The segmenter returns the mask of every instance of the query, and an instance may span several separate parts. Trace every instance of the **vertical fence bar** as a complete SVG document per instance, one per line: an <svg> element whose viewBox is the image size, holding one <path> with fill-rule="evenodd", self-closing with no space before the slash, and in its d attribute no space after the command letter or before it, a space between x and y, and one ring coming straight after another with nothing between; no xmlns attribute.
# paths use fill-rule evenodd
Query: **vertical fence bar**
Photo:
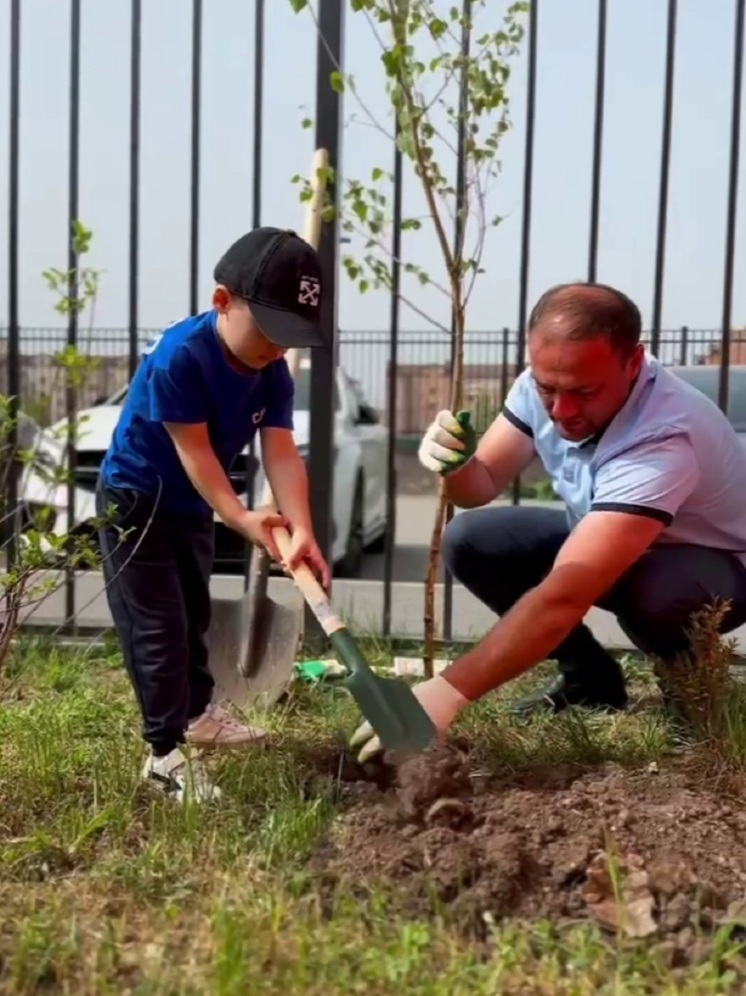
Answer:
<svg viewBox="0 0 746 996"><path fill-rule="evenodd" d="M596 80L594 123L591 208L588 272L588 282L595 282L597 278L598 244L599 238L601 173L602 163L604 107L606 55L607 13L607 0L599 0L598 11Z"/></svg>
<svg viewBox="0 0 746 996"><path fill-rule="evenodd" d="M677 13L677 0L669 0L668 5L666 37L665 80L661 156L655 269L650 350L654 356L659 356L666 244L672 121Z"/></svg>
<svg viewBox="0 0 746 996"><path fill-rule="evenodd" d="M67 345L73 349L77 348L78 338L78 321L77 302L79 290L77 245L73 234L75 225L79 219L79 159L80 137L80 90L81 0L71 0L70 15L70 81L68 218L68 259L69 279L67 292L70 303L68 315ZM75 504L77 465L76 431L77 427L77 388L71 371L67 370L66 375L67 455L68 459L67 495L68 535L72 534L75 524ZM75 634L75 570L68 564L65 574L65 617Z"/></svg>
<svg viewBox="0 0 746 996"><path fill-rule="evenodd" d="M261 226L262 209L263 149L264 61L265 0L255 0L254 48L253 113L252 186L252 229ZM247 507L253 508L255 504L255 442L253 437L246 453L244 469ZM244 550L244 590L249 591L251 565L254 552L253 544L247 541Z"/></svg>
<svg viewBox="0 0 746 996"><path fill-rule="evenodd" d="M6 567L12 567L17 559L18 465L17 461L20 382L19 276L19 175L20 153L20 88L21 0L10 0L10 82L8 162L9 190L8 225L8 318L7 385L9 401L8 419L10 423L3 440L7 465L2 468L0 487L5 499L2 505L3 527L0 533L6 553Z"/></svg>
<svg viewBox="0 0 746 996"><path fill-rule="evenodd" d="M689 331L688 327L683 326L680 331L680 352L679 363L683 366L687 365L688 359L688 345Z"/></svg>
<svg viewBox="0 0 746 996"><path fill-rule="evenodd" d="M396 474L397 417L398 413L398 359L400 303L402 187L403 183L403 158L398 142L399 126L397 117L395 129L393 194L392 247L388 395L387 498L387 530L385 536L384 580L382 628L384 638L391 635L392 590L396 535L397 482Z"/></svg>
<svg viewBox="0 0 746 996"><path fill-rule="evenodd" d="M131 9L131 58L130 81L130 154L129 169L130 191L129 214L129 296L128 319L128 377L131 382L138 364L139 350L138 317L139 274L138 270L139 258L139 185L140 139L141 73L141 46L142 0L132 0Z"/></svg>
<svg viewBox="0 0 746 996"><path fill-rule="evenodd" d="M262 222L262 158L264 131L264 0L255 0L254 11L254 137L252 145L251 204L251 228L258 228Z"/></svg>
<svg viewBox="0 0 746 996"><path fill-rule="evenodd" d="M463 0L462 7L461 53L462 63L460 77L459 105L459 120L457 136L457 157L456 190L453 247L454 258L459 258L463 252L466 218L466 164L465 160L466 130L468 118L468 62L472 27L471 22L471 0ZM453 607L453 575L444 565L443 612L443 639L448 644L452 639ZM457 342L457 318L455 308L452 308L451 321L451 370L460 369L460 380L463 384L463 365L464 343L459 350ZM453 519L454 510L452 502L447 502L445 510L445 527ZM461 408L463 396L456 404Z"/></svg>
<svg viewBox="0 0 746 996"><path fill-rule="evenodd" d="M190 224L189 307L191 315L197 313L199 305L199 247L201 119L202 34L203 0L193 0L192 11L192 68L191 91L191 161Z"/></svg>
<svg viewBox="0 0 746 996"><path fill-rule="evenodd" d="M499 407L501 408L507 395L509 380L508 372L509 358L509 348L510 330L505 326L502 331L501 352L500 377L500 403Z"/></svg>
<svg viewBox="0 0 746 996"><path fill-rule="evenodd" d="M333 406L329 400L334 397L338 346L338 287L339 223L337 209L331 221L322 225L319 250L324 288L321 309L321 324L327 339L327 346L311 350L310 405L310 495L314 530L320 549L327 560L331 562L333 516L332 505L334 467ZM337 178L341 172L341 158L342 96L331 87L331 74L336 71L343 71L343 17L346 4L341 0L319 0L317 11L318 18L315 146L327 150L333 177L327 188L333 207L339 208L341 191ZM323 646L323 635L313 613L307 610L305 624L313 645Z"/></svg>
<svg viewBox="0 0 746 996"><path fill-rule="evenodd" d="M254 92L253 109L254 122L253 143L252 202L252 228L261 226L262 204L261 206L262 191L263 131L264 77L265 0L255 0L254 57L254 79L253 88Z"/></svg>
<svg viewBox="0 0 746 996"><path fill-rule="evenodd" d="M719 386L718 405L724 413L728 411L731 324L737 215L742 89L744 33L744 16L746 0L735 0L735 25L730 160L728 193L721 336L721 360L719 374Z"/></svg>
<svg viewBox="0 0 746 996"><path fill-rule="evenodd" d="M523 207L521 241L519 284L519 308L515 365L516 377L523 367L526 341L526 329L528 310L528 286L529 282L532 208L534 144L536 99L537 44L539 0L533 0L530 6L529 21L527 85L526 128L523 179ZM520 501L521 475L514 479L512 487L512 504L517 505ZM503 403L507 392L503 396Z"/></svg>

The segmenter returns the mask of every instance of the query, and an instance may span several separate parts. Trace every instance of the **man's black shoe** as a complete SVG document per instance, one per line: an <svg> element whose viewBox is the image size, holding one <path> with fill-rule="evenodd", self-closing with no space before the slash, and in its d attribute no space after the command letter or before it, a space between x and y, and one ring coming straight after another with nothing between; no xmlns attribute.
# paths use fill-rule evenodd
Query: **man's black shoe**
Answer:
<svg viewBox="0 0 746 996"><path fill-rule="evenodd" d="M628 699L623 677L621 673L606 675L605 686L601 687L588 681L579 681L575 678L568 678L562 673L545 688L535 691L511 704L510 711L515 715L525 717L537 712L544 711L558 713L571 706L579 706L607 711L622 711L627 707Z"/></svg>

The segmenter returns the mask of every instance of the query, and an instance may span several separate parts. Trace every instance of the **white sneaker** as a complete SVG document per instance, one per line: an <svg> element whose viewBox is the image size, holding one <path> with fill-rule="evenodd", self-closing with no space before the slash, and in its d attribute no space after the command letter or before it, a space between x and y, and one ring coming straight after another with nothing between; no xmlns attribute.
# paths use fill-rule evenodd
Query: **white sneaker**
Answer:
<svg viewBox="0 0 746 996"><path fill-rule="evenodd" d="M247 726L235 720L228 712L218 705L210 704L204 713L190 723L186 733L186 741L191 745L202 749L221 748L238 748L248 746L261 746L267 740L267 732L260 728Z"/></svg>
<svg viewBox="0 0 746 996"><path fill-rule="evenodd" d="M142 774L143 779L163 793L181 803L192 801L201 803L220 800L222 792L209 778L201 762L195 758L188 758L178 747L164 757L149 756L145 763Z"/></svg>

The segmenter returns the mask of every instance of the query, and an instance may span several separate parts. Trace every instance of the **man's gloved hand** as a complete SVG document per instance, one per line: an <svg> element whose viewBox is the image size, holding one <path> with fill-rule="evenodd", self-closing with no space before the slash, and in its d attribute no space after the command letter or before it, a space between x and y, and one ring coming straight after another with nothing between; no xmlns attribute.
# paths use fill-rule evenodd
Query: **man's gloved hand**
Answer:
<svg viewBox="0 0 746 996"><path fill-rule="evenodd" d="M462 467L473 455L476 449L476 434L471 422L470 411L460 411L454 416L449 410L441 410L422 439L418 452L418 457L422 465L431 471L443 475Z"/></svg>
<svg viewBox="0 0 746 996"><path fill-rule="evenodd" d="M460 711L468 704L469 700L459 692L443 677L439 675L415 685L413 690L416 697L432 721L440 736L446 731ZM357 761L362 764L383 751L383 746L367 720L359 726L350 741L350 746L354 748L361 747Z"/></svg>

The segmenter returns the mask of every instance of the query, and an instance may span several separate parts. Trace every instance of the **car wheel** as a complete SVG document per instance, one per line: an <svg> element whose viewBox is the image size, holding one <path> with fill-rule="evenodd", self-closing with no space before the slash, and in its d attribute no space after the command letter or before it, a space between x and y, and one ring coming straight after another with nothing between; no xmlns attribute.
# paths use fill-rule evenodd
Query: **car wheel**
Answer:
<svg viewBox="0 0 746 996"><path fill-rule="evenodd" d="M381 554L385 553L388 530L389 527L387 522L381 533L365 547L366 553L375 554Z"/></svg>
<svg viewBox="0 0 746 996"><path fill-rule="evenodd" d="M359 576L361 572L364 554L364 484L362 476L358 475L352 507L345 553L342 559L335 567L335 576L353 578Z"/></svg>

